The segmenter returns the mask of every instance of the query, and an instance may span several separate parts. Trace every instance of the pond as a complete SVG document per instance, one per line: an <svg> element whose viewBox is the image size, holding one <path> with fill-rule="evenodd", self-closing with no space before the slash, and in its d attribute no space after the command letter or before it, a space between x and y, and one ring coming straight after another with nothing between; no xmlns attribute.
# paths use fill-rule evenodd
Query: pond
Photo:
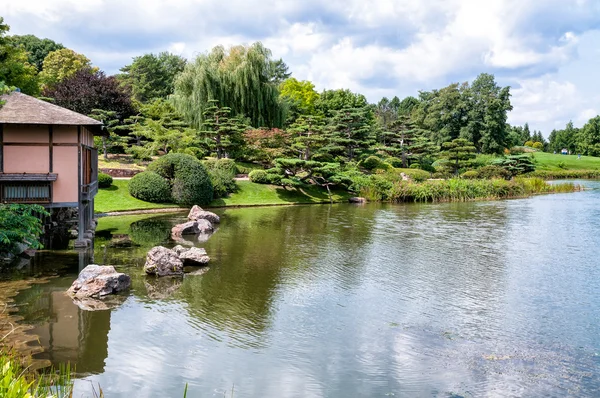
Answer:
<svg viewBox="0 0 600 398"><path fill-rule="evenodd" d="M34 327L28 332L38 337L44 351L36 357L56 363L71 362L77 370L76 396L89 396L99 383L107 397L181 397L187 382L189 396L281 397L428 396L438 397L523 396L600 396L600 182L585 182L592 190L569 194L546 195L521 200L413 205L324 205L221 210L222 222L218 230L206 243L195 243L207 250L212 260L208 270L187 275L183 280L146 278L141 272L147 250L154 245L175 245L169 239L169 227L185 218L185 214L101 219L95 242L94 262L113 265L132 276L133 287L120 306L112 310L89 312L81 310L63 294L78 273L78 254L60 252L40 254L37 265L59 271L60 276L22 291L15 299L24 322ZM113 248L110 242L128 235L135 247Z"/></svg>

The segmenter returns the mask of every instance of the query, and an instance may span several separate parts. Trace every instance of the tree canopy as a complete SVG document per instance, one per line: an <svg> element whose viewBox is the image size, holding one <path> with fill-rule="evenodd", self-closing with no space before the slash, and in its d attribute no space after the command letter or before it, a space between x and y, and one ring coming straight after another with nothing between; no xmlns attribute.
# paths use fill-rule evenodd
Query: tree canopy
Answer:
<svg viewBox="0 0 600 398"><path fill-rule="evenodd" d="M0 16L0 81L7 85L19 88L22 92L32 95L37 95L39 92L36 67L28 62L28 56L26 51L7 35L10 28Z"/></svg>
<svg viewBox="0 0 600 398"><path fill-rule="evenodd" d="M44 88L51 89L64 80L76 74L78 71L83 70L91 69L91 62L85 55L77 53L70 49L64 48L49 53L43 62L43 67L40 76L40 81Z"/></svg>
<svg viewBox="0 0 600 398"><path fill-rule="evenodd" d="M28 35L15 35L11 37L11 40L18 46L24 49L28 55L28 62L36 67L38 71L42 71L44 59L48 56L49 53L65 48L63 45L47 38L42 39L30 34Z"/></svg>

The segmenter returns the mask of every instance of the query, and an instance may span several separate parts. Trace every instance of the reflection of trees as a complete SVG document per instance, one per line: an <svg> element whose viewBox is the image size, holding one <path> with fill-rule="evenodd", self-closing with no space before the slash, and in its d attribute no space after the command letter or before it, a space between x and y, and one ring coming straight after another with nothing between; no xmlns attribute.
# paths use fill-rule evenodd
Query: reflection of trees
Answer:
<svg viewBox="0 0 600 398"><path fill-rule="evenodd" d="M16 302L26 323L34 326L28 333L38 336L39 341L46 351L36 355L36 359L49 359L53 364L69 363L76 368L77 373L101 373L104 369L104 362L108 354L108 333L110 329L110 311L83 311L76 306L68 296L64 293L72 281L72 276L56 280L50 285L34 285L31 289L16 297ZM30 297L36 297L35 303L30 303L26 306L22 306Z"/></svg>
<svg viewBox="0 0 600 398"><path fill-rule="evenodd" d="M148 247L149 246L155 246L163 244L169 241L171 229L173 225L170 221L164 218L159 218L155 217L148 219L140 220L135 222L130 225L130 236L132 240L138 244Z"/></svg>

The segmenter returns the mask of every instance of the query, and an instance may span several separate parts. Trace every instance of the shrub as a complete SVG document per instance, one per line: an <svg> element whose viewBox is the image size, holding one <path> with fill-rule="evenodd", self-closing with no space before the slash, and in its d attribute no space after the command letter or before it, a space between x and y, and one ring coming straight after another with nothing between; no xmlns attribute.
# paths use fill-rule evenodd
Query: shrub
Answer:
<svg viewBox="0 0 600 398"><path fill-rule="evenodd" d="M251 182L257 183L260 184L268 184L269 182L268 175L266 171L264 170L252 170L249 174L249 178Z"/></svg>
<svg viewBox="0 0 600 398"><path fill-rule="evenodd" d="M190 155L198 159L202 159L206 156L206 152L200 148L196 147L188 147L184 149L182 153Z"/></svg>
<svg viewBox="0 0 600 398"><path fill-rule="evenodd" d="M402 168L403 166L402 159L393 157L391 158L387 158L386 161L389 164L393 167L396 168ZM412 168L412 165L411 166Z"/></svg>
<svg viewBox="0 0 600 398"><path fill-rule="evenodd" d="M567 168L565 162L563 161L561 161L557 163L557 167L561 169L565 169Z"/></svg>
<svg viewBox="0 0 600 398"><path fill-rule="evenodd" d="M478 172L475 170L471 170L464 172L461 176L461 178L466 179L475 179L479 178Z"/></svg>
<svg viewBox="0 0 600 398"><path fill-rule="evenodd" d="M414 163L410 165L409 168L412 169L420 169L420 165L416 163Z"/></svg>
<svg viewBox="0 0 600 398"><path fill-rule="evenodd" d="M529 147L533 147L534 143L533 141L528 141L524 143L524 146Z"/></svg>
<svg viewBox="0 0 600 398"><path fill-rule="evenodd" d="M99 173L98 176L98 187L101 188L108 188L112 185L113 181L113 179L110 175L103 173Z"/></svg>
<svg viewBox="0 0 600 398"><path fill-rule="evenodd" d="M174 202L181 205L192 205L196 204L201 205L210 203L213 198L213 186L208 172L203 164L198 160L190 155L179 153L170 153L161 157L150 164L147 169L158 174L170 182L171 188L171 196Z"/></svg>
<svg viewBox="0 0 600 398"><path fill-rule="evenodd" d="M477 174L478 174L477 178L484 179L500 178L505 179L511 179L511 174L507 170L499 166L490 165L481 168L477 170Z"/></svg>
<svg viewBox="0 0 600 398"><path fill-rule="evenodd" d="M128 188L130 194L136 198L144 201L156 203L165 203L171 201L171 187L167 180L155 172L150 171L146 171L136 175L129 181Z"/></svg>
<svg viewBox="0 0 600 398"><path fill-rule="evenodd" d="M426 180L430 177L430 173L426 171L419 169L395 169L395 170L398 174L402 172L403 172L408 176L414 181L417 182L421 182Z"/></svg>
<svg viewBox="0 0 600 398"><path fill-rule="evenodd" d="M14 252L18 244L26 242L34 249L41 248L42 246L38 239L42 231L42 223L38 215L48 216L49 214L42 206L36 205L12 204L8 205L0 204L0 252Z"/></svg>
<svg viewBox="0 0 600 398"><path fill-rule="evenodd" d="M361 162L361 167L362 167L367 170L371 170L380 169L386 170L390 168L391 166L387 163L384 162L379 158L375 156L370 156Z"/></svg>
<svg viewBox="0 0 600 398"><path fill-rule="evenodd" d="M236 171L236 165L234 161L230 159L212 159L210 160L206 160L202 162L209 172L210 178L213 185L214 197L225 197L229 193L236 191L235 177Z"/></svg>
<svg viewBox="0 0 600 398"><path fill-rule="evenodd" d="M539 150L543 150L544 146L543 143L539 142L534 142L532 146L534 148Z"/></svg>

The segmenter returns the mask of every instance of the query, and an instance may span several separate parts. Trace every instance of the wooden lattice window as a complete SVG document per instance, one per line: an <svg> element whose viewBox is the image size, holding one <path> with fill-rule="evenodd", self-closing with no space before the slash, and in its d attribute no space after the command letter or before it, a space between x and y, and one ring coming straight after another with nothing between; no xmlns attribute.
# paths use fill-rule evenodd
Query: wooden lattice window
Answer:
<svg viewBox="0 0 600 398"><path fill-rule="evenodd" d="M4 183L0 184L0 193L1 201L7 203L49 203L51 200L51 189L50 182L12 182L8 183Z"/></svg>

